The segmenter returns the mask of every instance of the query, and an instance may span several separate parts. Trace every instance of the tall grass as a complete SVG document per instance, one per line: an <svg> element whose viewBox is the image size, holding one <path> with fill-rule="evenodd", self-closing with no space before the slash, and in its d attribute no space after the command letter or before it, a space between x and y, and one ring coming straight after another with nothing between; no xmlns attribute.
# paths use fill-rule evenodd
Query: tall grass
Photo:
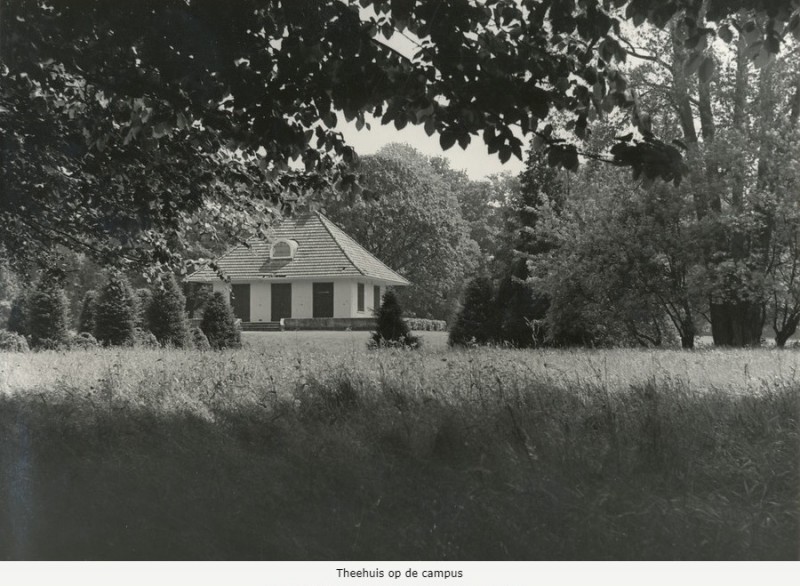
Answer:
<svg viewBox="0 0 800 586"><path fill-rule="evenodd" d="M146 350L116 350L0 356L0 558L13 559L797 559L800 551L800 386L798 353L767 351L648 352L644 351L536 352L505 350L446 351L434 343L424 352L365 352L362 340L309 349L305 338L287 346L251 340L246 350L220 353Z"/></svg>

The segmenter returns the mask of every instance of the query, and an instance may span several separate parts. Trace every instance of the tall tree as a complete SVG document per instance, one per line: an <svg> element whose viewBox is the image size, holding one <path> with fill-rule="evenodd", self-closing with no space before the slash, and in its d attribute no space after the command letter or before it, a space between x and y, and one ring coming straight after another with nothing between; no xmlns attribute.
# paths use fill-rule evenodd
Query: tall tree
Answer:
<svg viewBox="0 0 800 586"><path fill-rule="evenodd" d="M477 245L468 238L468 228L461 215L455 188L432 166L430 159L407 145L393 144L382 148L376 155L363 158L359 169L363 184L374 198L337 199L334 193L325 203L325 210L330 217L370 252L407 278L412 284L397 293L407 314L427 318L449 320L454 313L463 287L464 278L478 261Z"/></svg>

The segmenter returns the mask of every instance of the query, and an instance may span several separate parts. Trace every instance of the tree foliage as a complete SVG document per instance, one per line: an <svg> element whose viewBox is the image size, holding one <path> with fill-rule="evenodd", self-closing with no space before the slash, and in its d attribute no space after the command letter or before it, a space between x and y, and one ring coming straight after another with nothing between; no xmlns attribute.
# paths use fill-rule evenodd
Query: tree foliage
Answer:
<svg viewBox="0 0 800 586"><path fill-rule="evenodd" d="M432 164L431 160L407 145L391 144L380 150L376 155L362 158L359 170L363 177L363 184L375 198L336 198L333 194L325 203L325 210L335 222L371 253L408 279L412 283L397 294L405 309L412 316L447 320L453 315L466 276L475 264L479 255L476 244L469 239L467 226L462 218L455 189Z"/></svg>
<svg viewBox="0 0 800 586"><path fill-rule="evenodd" d="M66 343L68 339L68 308L66 296L63 289L56 279L48 278L44 276L28 296L26 305L27 309L26 332L32 347L54 348Z"/></svg>
<svg viewBox="0 0 800 586"><path fill-rule="evenodd" d="M223 294L219 292L215 292L206 305L201 322L200 328L205 335L212 349L217 350L232 348L239 348L241 344L241 333L235 322L235 318L231 307Z"/></svg>
<svg viewBox="0 0 800 586"><path fill-rule="evenodd" d="M133 292L127 279L122 274L111 272L99 293L95 305L95 324L94 335L97 340L104 345L121 346L128 346L133 344L135 335L134 326L136 302Z"/></svg>
<svg viewBox="0 0 800 586"><path fill-rule="evenodd" d="M498 341L500 327L498 322L499 314L495 305L493 282L488 277L479 277L470 281L466 289L463 305L456 318L454 323L449 332L448 341L451 346L463 346L473 344L485 344Z"/></svg>
<svg viewBox="0 0 800 586"><path fill-rule="evenodd" d="M85 293L81 307L78 323L78 333L91 333L95 331L95 307L97 298L97 294L95 290L90 290Z"/></svg>
<svg viewBox="0 0 800 586"><path fill-rule="evenodd" d="M416 349L421 347L422 341L418 336L413 335L403 317L403 311L396 295L390 290L384 294L381 305L376 314L376 331L372 333L369 345L372 348L409 348Z"/></svg>
<svg viewBox="0 0 800 586"><path fill-rule="evenodd" d="M13 299L11 303L7 325L7 329L11 332L18 333L22 335L27 335L27 320L28 312L27 305L29 292L23 291L16 295Z"/></svg>
<svg viewBox="0 0 800 586"><path fill-rule="evenodd" d="M167 274L158 282L154 284L151 298L145 310L147 329L154 334L161 345L168 345L181 348L191 345L188 322L185 311L186 300L172 274Z"/></svg>
<svg viewBox="0 0 800 586"><path fill-rule="evenodd" d="M335 128L340 115L362 128L370 115L399 129L413 123L438 136L443 150L479 138L504 161L523 154L519 131L547 150L549 164L570 169L579 167L579 144L561 139L546 120L554 110L567 114L566 125L583 138L592 119L618 106L635 109L637 103L619 66L630 52L622 38L621 18L663 27L675 16L684 32L685 70L709 77L715 66L702 51L714 37L733 39L730 24L745 7L753 10L747 21L734 23L748 34L743 48L759 61L781 50L786 32L800 34L798 6L767 0L729 2L557 0L549 2L503 0L481 3L462 0L286 2L191 0L139 1L10 0L4 3L0 32L0 123L4 164L0 169L2 242L16 257L33 257L59 243L104 261L178 263L190 217L213 231L238 233L244 218L259 232L277 207L293 207L295 197L332 185L347 189L356 179L344 166L356 157ZM637 116L639 134L614 145L607 159L632 168L636 176L678 181L686 172L678 147L656 138L643 116ZM389 39L400 32L412 40L413 56L392 46Z"/></svg>

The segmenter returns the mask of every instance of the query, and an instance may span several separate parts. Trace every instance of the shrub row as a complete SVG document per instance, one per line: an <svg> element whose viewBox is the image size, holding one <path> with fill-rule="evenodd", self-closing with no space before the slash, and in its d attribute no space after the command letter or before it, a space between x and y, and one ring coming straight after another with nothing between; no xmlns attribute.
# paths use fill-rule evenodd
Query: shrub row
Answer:
<svg viewBox="0 0 800 586"><path fill-rule="evenodd" d="M104 286L98 291L88 291L84 297L78 322L79 335L71 335L68 329L67 301L62 287L53 279L44 279L33 289L17 297L12 305L7 327L0 338L0 351L24 351L29 348L50 349L88 348L100 345L109 346L169 347L207 349L238 348L241 344L241 334L227 300L221 293L216 293L208 303L199 329L190 327L185 310L185 298L173 276L167 275L151 289L132 290L126 278L119 274L110 274Z"/></svg>
<svg viewBox="0 0 800 586"><path fill-rule="evenodd" d="M420 331L447 331L447 323L442 320L438 320L419 318L405 318L405 322L411 330Z"/></svg>

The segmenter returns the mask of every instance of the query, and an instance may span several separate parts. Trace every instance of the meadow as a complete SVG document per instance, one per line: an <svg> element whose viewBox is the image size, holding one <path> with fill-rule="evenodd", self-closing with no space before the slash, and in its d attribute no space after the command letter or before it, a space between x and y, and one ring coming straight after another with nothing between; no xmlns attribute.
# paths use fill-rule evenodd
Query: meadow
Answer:
<svg viewBox="0 0 800 586"><path fill-rule="evenodd" d="M367 333L247 333L243 350L218 352L121 349L0 355L0 559L368 560L372 559L473 560L767 560L800 558L800 352L789 350L624 350L526 351L506 349L448 350L444 333L425 332L423 351L367 351Z"/></svg>

